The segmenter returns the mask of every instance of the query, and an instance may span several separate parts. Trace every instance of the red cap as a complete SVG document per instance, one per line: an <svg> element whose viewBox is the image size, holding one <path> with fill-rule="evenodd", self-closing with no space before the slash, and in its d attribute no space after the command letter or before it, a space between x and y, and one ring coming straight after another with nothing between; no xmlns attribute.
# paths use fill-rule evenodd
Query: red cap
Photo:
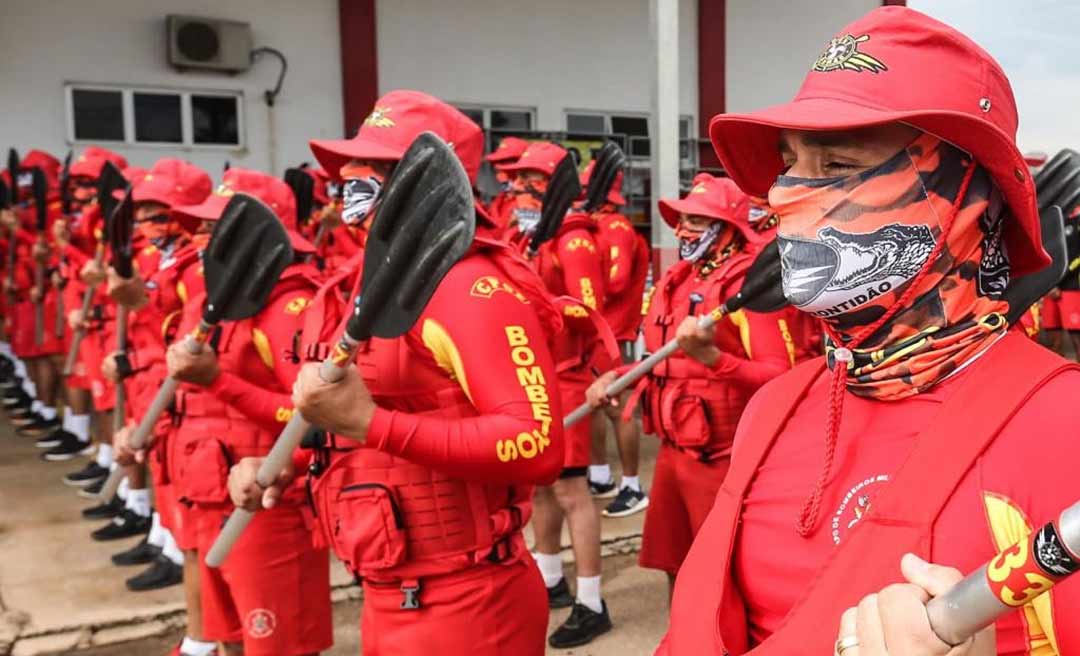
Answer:
<svg viewBox="0 0 1080 656"><path fill-rule="evenodd" d="M756 237L748 222L749 208L749 197L739 189L731 179L715 177L706 173L700 173L694 179L693 186L687 195L679 200L661 199L658 204L662 218L673 229L677 227L681 214L702 216L728 222L737 228L748 241L756 241Z"/></svg>
<svg viewBox="0 0 1080 656"><path fill-rule="evenodd" d="M817 130L842 130L900 121L934 135L967 152L987 170L1006 199L1015 220L1006 224L1006 239L1014 276L1040 269L1051 261L1042 246L1034 183L1023 157L1016 146L1017 110L1010 83L996 61L973 41L946 25L907 7L892 6L877 8L840 31L813 66L792 102L747 114L721 114L712 119L709 130L712 143L726 171L741 188L754 195L764 196L784 167L777 146L780 129Z"/></svg>
<svg viewBox="0 0 1080 656"><path fill-rule="evenodd" d="M373 110L362 123L356 136L346 140L313 140L309 142L311 150L322 166L331 176L338 177L341 167L352 159L395 161L400 159L417 136L426 131L431 131L451 145L462 163L471 181L475 182L483 148L483 133L479 126L457 109L432 96L421 92L408 90L394 90L377 99Z"/></svg>
<svg viewBox="0 0 1080 656"><path fill-rule="evenodd" d="M96 146L88 146L70 166L69 172L70 176L78 176L98 179L106 162L112 162L117 168L122 170L128 167L127 159L112 151Z"/></svg>
<svg viewBox="0 0 1080 656"><path fill-rule="evenodd" d="M25 155L20 163L20 169L24 170L36 167L41 169L46 177L48 189L53 190L58 189L58 184L59 174L61 167L61 162L50 154L44 151L35 149L30 151Z"/></svg>
<svg viewBox="0 0 1080 656"><path fill-rule="evenodd" d="M549 176L553 174L557 166L567 154L566 150L560 146L550 142L543 141L530 143L528 147L523 153L516 163L496 166L499 170L508 171L516 171L531 170L541 172Z"/></svg>
<svg viewBox="0 0 1080 656"><path fill-rule="evenodd" d="M613 184L609 191L607 199L609 203L620 206L628 204L625 198L621 193L623 185L624 175L622 171L618 171ZM596 160L591 160L580 175L579 179L582 189L583 194L585 193L592 173L595 168Z"/></svg>
<svg viewBox="0 0 1080 656"><path fill-rule="evenodd" d="M170 207L198 205L206 200L212 190L212 183L209 175L199 167L176 158L164 158L157 161L151 169L132 181L132 201L137 202L157 202ZM124 171L126 176L131 169ZM114 195L122 193L118 191Z"/></svg>
<svg viewBox="0 0 1080 656"><path fill-rule="evenodd" d="M288 232L294 249L301 252L314 252L314 246L298 233L296 222L295 199L290 187L280 179L254 170L233 167L224 173L221 184L202 203L190 205L172 206L172 215L189 232L195 232L202 221L217 221L235 193L244 193L259 199L272 209Z"/></svg>
<svg viewBox="0 0 1080 656"><path fill-rule="evenodd" d="M122 176L129 182L133 183L141 179L149 170L143 167L137 166L128 166L121 171Z"/></svg>
<svg viewBox="0 0 1080 656"><path fill-rule="evenodd" d="M494 163L502 163L512 161L517 161L529 146L529 142L521 138L510 136L502 138L496 150L484 157L486 161Z"/></svg>

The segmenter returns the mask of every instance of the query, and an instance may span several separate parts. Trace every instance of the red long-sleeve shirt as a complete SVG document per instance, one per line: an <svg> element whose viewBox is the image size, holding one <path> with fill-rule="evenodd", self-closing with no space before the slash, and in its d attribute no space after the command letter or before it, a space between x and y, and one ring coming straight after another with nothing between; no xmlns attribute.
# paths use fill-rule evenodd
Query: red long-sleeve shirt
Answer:
<svg viewBox="0 0 1080 656"><path fill-rule="evenodd" d="M598 238L607 266L606 288L603 313L617 340L626 341L635 339L641 322L641 307L649 264L649 249L643 237L636 232L628 218L616 212L595 214L599 228Z"/></svg>

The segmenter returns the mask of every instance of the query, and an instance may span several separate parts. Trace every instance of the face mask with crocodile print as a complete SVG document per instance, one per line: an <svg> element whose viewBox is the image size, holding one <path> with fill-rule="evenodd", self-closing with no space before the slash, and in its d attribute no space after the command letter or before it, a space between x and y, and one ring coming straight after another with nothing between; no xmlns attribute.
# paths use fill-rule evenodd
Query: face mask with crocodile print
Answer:
<svg viewBox="0 0 1080 656"><path fill-rule="evenodd" d="M880 318L896 302L926 263L939 239L947 240L940 254L920 280L910 302L855 348L847 388L857 394L879 398L901 398L931 387L991 343L1007 328L1004 316L1009 307L1001 297L1009 281L1009 263L1002 241L1002 227L1009 213L985 171L973 164L964 152L925 133L878 167L842 178L810 179L781 176L768 195L770 204L780 217L778 234L785 296L798 308L824 319L834 342L848 343L858 330ZM955 213L947 236L941 231ZM970 181L962 198L957 198L969 176Z"/></svg>

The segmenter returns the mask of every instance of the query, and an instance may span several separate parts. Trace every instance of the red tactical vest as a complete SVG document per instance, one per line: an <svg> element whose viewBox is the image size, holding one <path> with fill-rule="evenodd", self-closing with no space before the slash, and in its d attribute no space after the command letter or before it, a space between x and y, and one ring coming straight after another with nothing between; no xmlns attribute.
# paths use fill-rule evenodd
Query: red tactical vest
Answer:
<svg viewBox="0 0 1080 656"><path fill-rule="evenodd" d="M242 458L267 455L278 435L260 428L243 413L204 389L193 385L183 385L176 395L175 411L182 418L173 453L176 458L177 480L182 498L194 503L217 504L228 501L227 481L229 469ZM222 371L242 372L252 370L241 361L252 354L247 348L253 328L253 319L221 323L211 341L217 352L219 366ZM279 280L266 304L285 294L314 287L311 265L289 267ZM280 387L272 373L267 371L263 379L249 381L268 389ZM299 488L286 498L300 502Z"/></svg>
<svg viewBox="0 0 1080 656"><path fill-rule="evenodd" d="M655 366L650 376L642 380L634 394L641 397L643 429L678 447L692 452L707 460L728 456L738 421L753 391L728 383L712 369L693 359L678 353ZM678 262L666 272L656 287L643 327L646 348L652 352L674 337L678 325L690 314L703 314L715 308L737 289L753 259L749 254L736 254L724 261L704 279L698 277L696 266L689 262ZM726 319L716 327L721 347L726 353L743 354L744 350L738 328ZM629 413L636 404L636 397L624 412Z"/></svg>
<svg viewBox="0 0 1080 656"><path fill-rule="evenodd" d="M333 447L317 454L309 482L310 498L327 543L355 575L376 582L410 582L426 577L459 571L483 562L500 562L526 551L521 531L531 512L531 486L512 486L464 481L372 448L350 447L350 441L327 436ZM412 414L454 418L476 416L476 411L458 384L421 353L410 349L405 337L389 340L373 338L362 347L356 363L378 405ZM513 285L527 293L538 285L520 279L520 273L528 270L504 259L506 245L477 237L472 253L481 252L492 258ZM312 304L311 310L332 300L323 295ZM543 318L542 307L547 300L530 298ZM326 314L319 309L314 316Z"/></svg>
<svg viewBox="0 0 1080 656"><path fill-rule="evenodd" d="M864 516L806 586L805 596L792 608L780 629L753 650L749 650L745 608L733 578L733 553L744 500L755 473L796 407L824 370L824 358L807 361L776 381L770 391L770 411L756 415L751 429L745 432L714 505L681 569L672 606L669 633L655 654L667 656L752 653L756 655L827 654L832 651L842 612L867 595L899 581L899 561L906 552L929 558L933 525L958 484L1011 418L1044 384L1061 372L1080 368L1012 331L973 365L918 438L915 447ZM727 563L723 572L717 573L717 563Z"/></svg>

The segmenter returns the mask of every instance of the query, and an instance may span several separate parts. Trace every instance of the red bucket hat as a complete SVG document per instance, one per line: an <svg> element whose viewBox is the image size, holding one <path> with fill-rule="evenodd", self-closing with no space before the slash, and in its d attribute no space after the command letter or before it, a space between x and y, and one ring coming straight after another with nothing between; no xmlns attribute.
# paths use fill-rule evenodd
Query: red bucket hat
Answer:
<svg viewBox="0 0 1080 656"><path fill-rule="evenodd" d="M608 194L607 199L609 203L620 206L628 204L625 198L621 193L625 174L621 171L616 174L615 180ZM579 179L583 195L586 190L593 171L595 168L596 160L591 160L580 175Z"/></svg>
<svg viewBox="0 0 1080 656"><path fill-rule="evenodd" d="M990 174L1008 204L1014 219L1006 225L1006 240L1014 275L1042 269L1050 261L1042 246L1034 184L1024 158L1014 143L1018 121L1015 100L1008 80L997 62L973 41L947 25L906 7L889 6L876 9L841 30L814 64L792 102L745 114L721 114L712 119L708 133L727 174L746 192L763 197L784 168L777 146L780 129L815 130L844 130L899 121L932 134L970 154Z"/></svg>
<svg viewBox="0 0 1080 656"><path fill-rule="evenodd" d="M234 167L224 173L221 184L202 203L191 205L174 206L171 210L174 217L187 232L195 232L202 221L217 221L233 195L237 193L244 193L259 199L272 209L288 232L293 248L299 252L315 252L315 247L297 231L296 221L295 198L289 186L278 178L253 170Z"/></svg>
<svg viewBox="0 0 1080 656"><path fill-rule="evenodd" d="M69 174L74 177L78 176L96 179L100 177L103 168L107 162L112 162L120 171L129 167L126 158L110 150L96 146L88 146L70 166Z"/></svg>
<svg viewBox="0 0 1080 656"><path fill-rule="evenodd" d="M718 178L706 173L700 173L694 179L694 183L688 194L680 200L661 199L658 204L661 216L672 229L677 228L680 214L697 215L724 221L734 226L750 242L758 240L748 223L749 207L749 197L739 189L730 178Z"/></svg>
<svg viewBox="0 0 1080 656"><path fill-rule="evenodd" d="M495 168L504 171L516 171L531 170L541 172L549 176L553 174L557 166L567 154L567 150L556 144L544 141L531 143L515 163L499 165Z"/></svg>
<svg viewBox="0 0 1080 656"><path fill-rule="evenodd" d="M58 182L61 163L57 158L44 151L35 149L30 151L25 155L20 163L20 169L24 171L36 167L41 169L45 176L47 181L47 186L50 191L54 191L58 189ZM23 186L23 183L29 178L25 178L16 182L19 186Z"/></svg>
<svg viewBox="0 0 1080 656"><path fill-rule="evenodd" d="M518 160L524 152L529 147L529 142L524 139L512 136L502 137L496 150L484 157L484 160L493 163L504 163Z"/></svg>
<svg viewBox="0 0 1080 656"><path fill-rule="evenodd" d="M204 202L211 193L212 183L209 174L199 167L176 158L164 158L157 161L150 170L133 180L131 193L133 202L157 202L170 207L197 205ZM123 193L118 191L114 195Z"/></svg>
<svg viewBox="0 0 1080 656"><path fill-rule="evenodd" d="M483 148L483 133L479 126L457 109L438 99L422 92L407 90L394 90L377 99L373 110L362 123L356 136L346 140L311 140L309 146L320 164L332 177L337 178L343 165L352 159L396 161L402 157L414 139L425 131L433 132L453 147L472 182L476 180Z"/></svg>

